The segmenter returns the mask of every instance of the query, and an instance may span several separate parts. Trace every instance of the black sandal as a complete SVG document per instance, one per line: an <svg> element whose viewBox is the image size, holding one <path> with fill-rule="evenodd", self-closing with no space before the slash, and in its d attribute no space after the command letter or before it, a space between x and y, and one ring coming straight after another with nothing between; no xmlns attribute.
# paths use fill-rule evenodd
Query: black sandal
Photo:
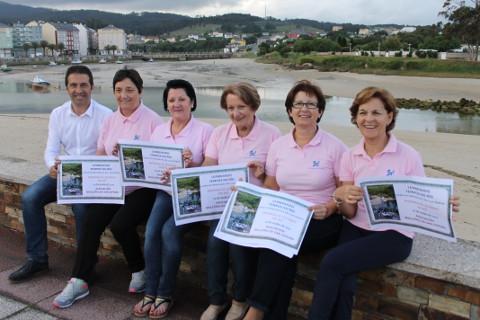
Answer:
<svg viewBox="0 0 480 320"><path fill-rule="evenodd" d="M155 298L152 296L145 295L142 300L141 303L141 312L138 312L135 310L138 303L134 306L133 314L135 317L139 317L142 318L147 316L148 315L149 315L151 308L151 306L155 304ZM145 308L148 307L148 309Z"/></svg>
<svg viewBox="0 0 480 320"><path fill-rule="evenodd" d="M157 296L153 305L150 310L149 314L149 318L152 319L160 319L164 318L168 316L168 314L173 306L173 300L170 298L159 297ZM169 304L168 305L164 312L160 314L156 315L155 313L158 308L165 303Z"/></svg>

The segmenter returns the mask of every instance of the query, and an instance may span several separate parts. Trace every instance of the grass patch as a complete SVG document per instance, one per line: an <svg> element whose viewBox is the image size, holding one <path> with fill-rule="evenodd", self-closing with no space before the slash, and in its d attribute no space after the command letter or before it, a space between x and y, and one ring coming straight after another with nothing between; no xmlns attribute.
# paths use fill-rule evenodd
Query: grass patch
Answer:
<svg viewBox="0 0 480 320"><path fill-rule="evenodd" d="M273 52L256 60L263 63L272 63L292 66L293 67L301 67L304 63L308 63L312 64L314 68L320 71L333 71L352 72L368 74L402 75L409 76L425 76L448 77L480 78L480 63L467 61L460 61L429 59L404 58L396 57L369 57L361 56L357 57L347 56L321 56L313 54L303 55L305 54L291 53L286 57L283 57L277 52Z"/></svg>

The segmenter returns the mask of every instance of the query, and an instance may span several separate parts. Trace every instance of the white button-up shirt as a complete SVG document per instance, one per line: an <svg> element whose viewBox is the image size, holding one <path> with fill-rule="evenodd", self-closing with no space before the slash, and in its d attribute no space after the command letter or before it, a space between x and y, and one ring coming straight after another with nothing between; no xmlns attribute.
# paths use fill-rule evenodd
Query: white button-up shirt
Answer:
<svg viewBox="0 0 480 320"><path fill-rule="evenodd" d="M104 120L112 111L108 108L100 104L92 99L89 107L86 112L79 116L72 112L71 101L68 101L53 110L50 115L47 145L44 154L44 159L48 168L54 165L56 157L61 154L62 148L65 154L70 155L94 155L96 151L97 140L99 135L101 126Z"/></svg>

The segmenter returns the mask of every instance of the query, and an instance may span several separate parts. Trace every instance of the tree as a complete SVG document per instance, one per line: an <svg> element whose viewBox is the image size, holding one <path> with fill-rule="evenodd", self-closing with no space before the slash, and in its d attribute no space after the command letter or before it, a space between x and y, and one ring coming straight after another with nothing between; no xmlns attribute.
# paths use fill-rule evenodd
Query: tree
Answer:
<svg viewBox="0 0 480 320"><path fill-rule="evenodd" d="M28 57L28 52L31 47L31 44L27 42L28 43L24 43L22 46L25 52L25 56Z"/></svg>
<svg viewBox="0 0 480 320"><path fill-rule="evenodd" d="M442 11L439 14L445 17L449 21L445 26L444 30L447 35L458 37L463 42L467 45L470 60L478 61L479 48L480 42L480 0L469 1L471 6L466 5L465 1L445 0Z"/></svg>
<svg viewBox="0 0 480 320"><path fill-rule="evenodd" d="M62 43L58 43L57 48L60 52L60 55L63 56L65 48L65 45Z"/></svg>
<svg viewBox="0 0 480 320"><path fill-rule="evenodd" d="M39 43L37 42L32 42L31 45L34 50L34 57L37 57L37 48L39 48Z"/></svg>
<svg viewBox="0 0 480 320"><path fill-rule="evenodd" d="M111 51L112 49L113 55L115 58L115 53L117 49L118 49L116 45L111 45L110 48Z"/></svg>
<svg viewBox="0 0 480 320"><path fill-rule="evenodd" d="M54 51L56 47L56 45L54 44L47 44L47 46L50 50L52 58L54 55Z"/></svg>
<svg viewBox="0 0 480 320"><path fill-rule="evenodd" d="M46 55L46 49L48 46L48 42L44 40L41 40L40 43L40 47L42 47L43 53L44 58Z"/></svg>

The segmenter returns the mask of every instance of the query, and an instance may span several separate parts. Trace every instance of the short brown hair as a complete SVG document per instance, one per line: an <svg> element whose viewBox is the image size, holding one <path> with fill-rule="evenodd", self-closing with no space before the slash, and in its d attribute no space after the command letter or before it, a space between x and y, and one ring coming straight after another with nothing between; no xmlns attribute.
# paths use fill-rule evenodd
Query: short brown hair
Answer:
<svg viewBox="0 0 480 320"><path fill-rule="evenodd" d="M293 86L288 93L285 101L285 105L287 113L289 117L290 122L294 124L293 118L290 115L295 97L299 92L305 92L309 96L314 96L318 99L317 107L321 115L317 120L317 124L319 122L323 114L324 109L325 111L326 101L324 95L322 91L318 86L313 84L307 80L301 80L297 82Z"/></svg>
<svg viewBox="0 0 480 320"><path fill-rule="evenodd" d="M387 133L391 131L394 127L396 118L398 111L395 99L390 92L382 88L374 87L367 87L362 90L356 95L351 107L350 106L351 120L352 123L358 126L356 122L356 118L359 110L359 106L368 102L373 98L377 98L382 101L384 107L387 113L393 113L392 121L386 128Z"/></svg>
<svg viewBox="0 0 480 320"><path fill-rule="evenodd" d="M238 97L247 105L254 111L257 111L260 106L261 102L260 97L256 88L252 85L248 83L244 82L240 82L238 83L232 84L225 86L222 94L220 102L222 109L227 110L227 106L226 99L229 94L232 94Z"/></svg>

